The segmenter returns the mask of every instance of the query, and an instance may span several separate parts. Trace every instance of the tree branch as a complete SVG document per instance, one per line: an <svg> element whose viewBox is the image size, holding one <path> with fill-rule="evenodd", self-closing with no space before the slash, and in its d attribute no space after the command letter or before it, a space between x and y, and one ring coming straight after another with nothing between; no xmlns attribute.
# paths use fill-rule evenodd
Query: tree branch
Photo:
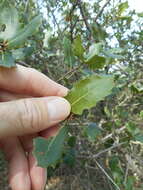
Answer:
<svg viewBox="0 0 143 190"><path fill-rule="evenodd" d="M54 14L54 12L50 7L48 3L47 4L47 9L50 13L51 12L54 22L57 26L59 35L62 37L62 32L60 28L59 23L58 23Z"/></svg>
<svg viewBox="0 0 143 190"><path fill-rule="evenodd" d="M104 174L116 188L118 190L122 190L120 188L109 175L101 165L95 160L96 165L99 167ZM92 166L88 166L90 165L86 166L91 169L96 169Z"/></svg>
<svg viewBox="0 0 143 190"><path fill-rule="evenodd" d="M111 0L107 0L107 1L103 6L95 18L94 22L95 21L96 23L97 20L103 12L105 8Z"/></svg>
<svg viewBox="0 0 143 190"><path fill-rule="evenodd" d="M89 24L87 20L82 7L82 3L81 0L77 0L78 4L78 6L80 10L81 15L86 26L86 27L90 34L90 38L92 36L92 32Z"/></svg>
<svg viewBox="0 0 143 190"><path fill-rule="evenodd" d="M64 75L57 80L56 82L58 82L64 79L70 74L72 73L73 75L76 71L77 73L77 69L78 70L83 66L81 65L78 66L72 69L66 73L64 74L66 75Z"/></svg>

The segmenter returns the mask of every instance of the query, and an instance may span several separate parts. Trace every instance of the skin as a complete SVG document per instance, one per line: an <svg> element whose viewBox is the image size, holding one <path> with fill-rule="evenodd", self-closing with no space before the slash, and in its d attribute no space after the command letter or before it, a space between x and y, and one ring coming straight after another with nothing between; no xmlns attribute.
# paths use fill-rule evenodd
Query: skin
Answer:
<svg viewBox="0 0 143 190"><path fill-rule="evenodd" d="M18 66L17 68L12 69L0 68L0 147L4 152L8 161L9 165L9 183L12 189L13 190L43 190L46 182L46 169L38 167L35 159L32 154L33 145L31 140L35 137L40 136L47 138L55 135L58 131L59 127L58 123L66 118L70 113L70 105L63 97L67 94L68 90L61 85L56 83L41 73L35 70L30 68L26 68L22 66Z"/></svg>

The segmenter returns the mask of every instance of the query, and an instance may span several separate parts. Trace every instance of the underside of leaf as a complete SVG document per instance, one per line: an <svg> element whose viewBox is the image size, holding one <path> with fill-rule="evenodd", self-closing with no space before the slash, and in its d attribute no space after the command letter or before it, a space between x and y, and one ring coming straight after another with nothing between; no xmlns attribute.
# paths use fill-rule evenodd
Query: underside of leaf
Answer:
<svg viewBox="0 0 143 190"><path fill-rule="evenodd" d="M62 127L59 132L56 136L47 140L47 139L40 137L34 139L34 149L33 153L35 157L36 157L38 162L38 166L42 167L55 166L55 165L61 157L63 150L64 142L67 136L68 132L68 130L66 126L64 127Z"/></svg>
<svg viewBox="0 0 143 190"><path fill-rule="evenodd" d="M11 52L3 52L5 53L0 53L0 67L4 67L9 68L16 67L15 59L14 58Z"/></svg>
<svg viewBox="0 0 143 190"><path fill-rule="evenodd" d="M18 14L16 9L10 4L6 1L2 3L1 2L0 9L0 30L1 28L0 33L0 39L5 40L11 39L16 33L16 32L18 28Z"/></svg>

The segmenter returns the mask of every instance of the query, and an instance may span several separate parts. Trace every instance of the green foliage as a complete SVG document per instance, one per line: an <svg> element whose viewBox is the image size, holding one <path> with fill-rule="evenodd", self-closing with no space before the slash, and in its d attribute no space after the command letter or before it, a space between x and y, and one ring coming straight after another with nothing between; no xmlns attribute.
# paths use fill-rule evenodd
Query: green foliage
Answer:
<svg viewBox="0 0 143 190"><path fill-rule="evenodd" d="M2 53L0 53L0 65L1 67L5 67L9 68L14 67L16 66L14 57L13 57L12 53L7 51L8 52Z"/></svg>
<svg viewBox="0 0 143 190"><path fill-rule="evenodd" d="M135 136L135 140L139 142L143 143L143 134L139 134Z"/></svg>
<svg viewBox="0 0 143 190"><path fill-rule="evenodd" d="M91 27L92 33L94 38L97 42L104 41L108 35L105 29L99 24L94 22L95 23L91 25Z"/></svg>
<svg viewBox="0 0 143 190"><path fill-rule="evenodd" d="M86 136L87 136L89 140L94 142L94 141L98 140L97 139L101 134L101 130L97 125L96 123L90 123L89 125L85 127L84 132Z"/></svg>
<svg viewBox="0 0 143 190"><path fill-rule="evenodd" d="M73 49L74 55L78 56L82 61L84 57L84 54L85 50L82 44L81 36L79 34L74 41L73 44Z"/></svg>
<svg viewBox="0 0 143 190"><path fill-rule="evenodd" d="M93 69L99 69L103 68L106 63L106 58L104 56L100 56L100 55L102 48L102 44L100 43L95 44L91 45L89 49L89 53L85 56L86 60L85 61L86 64L91 65L89 66Z"/></svg>
<svg viewBox="0 0 143 190"><path fill-rule="evenodd" d="M15 35L17 31L19 26L18 19L18 14L16 9L10 4L6 1L2 1L4 2L0 4L0 26L4 25L5 27L0 33L0 39L5 40L11 39Z"/></svg>
<svg viewBox="0 0 143 190"><path fill-rule="evenodd" d="M41 15L37 16L26 26L22 29L18 31L14 37L10 39L10 41L8 43L8 48L17 48L25 43L25 40L34 33L35 33L37 28L40 26L41 22L41 16L39 16Z"/></svg>
<svg viewBox="0 0 143 190"><path fill-rule="evenodd" d="M140 116L143 120L143 109L140 113Z"/></svg>
<svg viewBox="0 0 143 190"><path fill-rule="evenodd" d="M133 136L137 135L140 131L134 123L130 122L126 124L126 127L129 133Z"/></svg>
<svg viewBox="0 0 143 190"><path fill-rule="evenodd" d="M102 100L111 93L111 91L114 86L114 78L113 76L101 75L97 75L95 74L88 77L77 82L65 98L71 103L72 111L73 113L81 115L83 111L83 110L88 109L96 105L98 101Z"/></svg>
<svg viewBox="0 0 143 190"><path fill-rule="evenodd" d="M136 14L140 17L143 17L143 12Z"/></svg>
<svg viewBox="0 0 143 190"><path fill-rule="evenodd" d="M143 93L143 84L139 82L136 82L131 85L131 90L135 93Z"/></svg>
<svg viewBox="0 0 143 190"><path fill-rule="evenodd" d="M34 139L34 149L33 153L35 157L36 157L38 162L38 166L45 167L51 166L55 166L60 159L63 152L64 139L65 140L67 136L67 127L62 127L59 132L56 136L51 138L47 140L41 137L38 137Z"/></svg>
<svg viewBox="0 0 143 190"><path fill-rule="evenodd" d="M119 157L117 156L112 156L109 161L109 166L112 172L113 177L116 183L120 185L122 184L123 178L123 171L121 167Z"/></svg>
<svg viewBox="0 0 143 190"><path fill-rule="evenodd" d="M125 190L136 190L134 188L134 184L136 180L134 176L129 176L127 179L127 183L125 185Z"/></svg>
<svg viewBox="0 0 143 190"><path fill-rule="evenodd" d="M68 65L72 66L75 62L75 58L73 52L71 41L66 37L64 37L63 42L64 53L65 61Z"/></svg>
<svg viewBox="0 0 143 190"><path fill-rule="evenodd" d="M17 66L16 65L15 60L20 59L24 58L24 54L21 50L23 49L15 50L14 52L14 49L20 47L18 46L24 45L27 38L33 34L41 24L41 16L38 16L33 19L28 25L21 29L18 17L18 13L15 7L14 7L7 1L3 1L0 5L0 11L1 9L0 16L0 28L1 26L0 35L0 40L1 38L0 46L1 50L0 55L0 66L9 68ZM12 50L12 51L9 50L13 49Z"/></svg>
<svg viewBox="0 0 143 190"><path fill-rule="evenodd" d="M71 148L72 149L67 149L65 152L65 154L63 158L64 163L71 167L73 167L75 164L76 160L75 149Z"/></svg>
<svg viewBox="0 0 143 190"><path fill-rule="evenodd" d="M120 4L118 8L118 11L119 15L123 15L122 14L125 10L129 8L128 1L125 2Z"/></svg>
<svg viewBox="0 0 143 190"><path fill-rule="evenodd" d="M75 146L76 142L76 137L74 136L70 136L67 143L68 143L69 146L73 148Z"/></svg>

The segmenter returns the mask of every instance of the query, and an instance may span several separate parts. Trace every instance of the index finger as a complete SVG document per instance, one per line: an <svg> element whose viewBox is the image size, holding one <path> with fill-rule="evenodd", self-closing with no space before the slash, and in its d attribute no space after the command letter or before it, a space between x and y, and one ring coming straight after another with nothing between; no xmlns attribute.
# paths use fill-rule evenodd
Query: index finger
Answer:
<svg viewBox="0 0 143 190"><path fill-rule="evenodd" d="M6 90L12 92L13 92L30 95L35 96L64 96L66 95L68 90L63 86L55 82L49 78L45 75L41 73L36 70L31 68L27 68L23 66L18 65L16 68L9 69L5 68L0 68L0 89Z"/></svg>

